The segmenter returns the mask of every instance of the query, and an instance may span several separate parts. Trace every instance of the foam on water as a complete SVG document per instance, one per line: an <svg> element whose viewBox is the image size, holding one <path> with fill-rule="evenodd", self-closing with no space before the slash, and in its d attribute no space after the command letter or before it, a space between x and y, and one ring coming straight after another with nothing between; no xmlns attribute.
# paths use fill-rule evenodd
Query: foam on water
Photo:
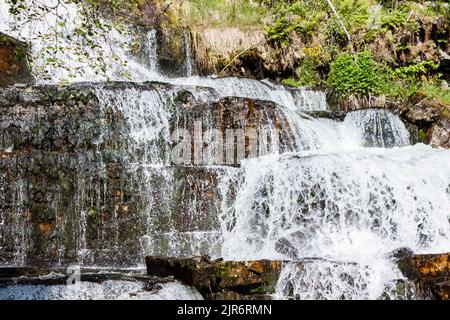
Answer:
<svg viewBox="0 0 450 320"><path fill-rule="evenodd" d="M298 257L314 257L359 264L363 269L369 267L373 271L364 273L358 268L361 275L368 274L364 279L368 287L370 283L377 284L371 292L360 292L359 298L373 298L382 294L382 288L392 282L392 277L402 277L387 256L396 248L408 246L415 252L442 252L450 249L450 152L446 150L437 150L421 144L411 147L387 149L375 148L336 153L306 152L248 160L244 164L234 205L229 207L223 218L223 255L225 259L241 260L268 258L273 259L290 259ZM292 254L283 254L283 247L287 242ZM375 276L380 278L375 281L370 278ZM338 287L334 294L341 294ZM303 278L298 281L312 281ZM309 290L307 286L301 290Z"/></svg>
<svg viewBox="0 0 450 320"><path fill-rule="evenodd" d="M305 89L288 89L283 86L249 79L233 78L217 78L192 76L194 72L193 60L190 55L191 49L190 37L186 31L184 44L186 53L185 69L186 77L173 79L158 72L157 57L157 41L155 29L148 31L143 50L147 57L146 63L142 63L127 50L135 39L134 30L130 29L128 33L120 33L113 28L104 41L98 38L99 44L103 51L103 56L99 56L98 52L85 48L91 57L87 60L80 61L76 53L72 49L79 40L74 31L81 21L76 4L70 4L60 7L57 12L50 12L41 20L26 25L18 30L14 28L21 25L8 12L8 5L4 2L0 2L0 16L2 20L0 24L0 31L31 43L33 62L32 66L39 83L58 83L62 81L69 82L117 80L140 82L149 81L159 81L188 86L193 85L214 88L222 97L229 96L234 96L273 101L292 109L311 110L328 110L324 92ZM51 28L56 20L56 13L60 16L65 17L66 27L58 40L58 45L63 49L58 52L57 57L67 64L49 70L46 78L37 70L46 68L48 53L45 49L48 44L40 37L36 37L38 33L49 35L53 34ZM101 59L107 61L107 69L105 74L100 73L92 66L91 59ZM45 0L44 4L52 4L56 0Z"/></svg>
<svg viewBox="0 0 450 320"><path fill-rule="evenodd" d="M314 300L323 299L330 300L393 299L400 300L411 299L414 297L415 291L413 284L408 281L398 280L401 276L397 270L386 263L381 265L378 263L372 263L368 265L361 265L354 263L349 263L322 261L311 261L303 264L293 263L285 263L275 290L274 299L286 299L286 297L303 300Z"/></svg>
<svg viewBox="0 0 450 320"><path fill-rule="evenodd" d="M437 150L421 145L399 149L375 149L332 154L318 152L266 157L246 161L243 166L241 182L234 207L235 228L227 235L224 253L226 257L242 258L257 255L279 258L274 245L277 239L288 236L303 256L331 257L361 254L361 248L389 251L402 246L408 246L417 251L439 252L450 246L450 230L449 223L450 201L449 197L450 165L447 150ZM363 237L367 231L369 238ZM438 172L433 168L442 168Z"/></svg>
<svg viewBox="0 0 450 320"><path fill-rule="evenodd" d="M174 300L202 300L201 295L194 289L183 285L177 282L162 284L160 289L152 291L148 291L144 288L144 284L139 282L116 280L108 280L101 283L83 282L73 285L19 285L13 284L0 288L0 300L165 300L169 299Z"/></svg>

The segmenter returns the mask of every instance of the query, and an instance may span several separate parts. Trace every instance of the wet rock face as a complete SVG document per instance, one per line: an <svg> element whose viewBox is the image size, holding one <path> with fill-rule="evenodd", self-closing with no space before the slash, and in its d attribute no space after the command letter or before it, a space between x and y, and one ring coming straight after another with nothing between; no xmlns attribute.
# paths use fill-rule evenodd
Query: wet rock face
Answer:
<svg viewBox="0 0 450 320"><path fill-rule="evenodd" d="M95 91L96 89L103 90L126 90L133 86L122 83L113 83L108 86L75 85L61 89L54 86L35 86L22 89L14 88L8 88L0 92L0 150L7 151L35 150L57 152L73 152L96 151L101 153L96 156L107 162L117 161L127 152L127 146L131 143L129 133L131 129L122 111L117 109L112 104L103 108ZM156 84L149 84L145 86L140 86L137 90L153 90Z"/></svg>
<svg viewBox="0 0 450 320"><path fill-rule="evenodd" d="M421 124L428 125L434 122L439 119L441 106L431 103L423 103L423 102L413 106L406 114L406 118L411 122L417 124Z"/></svg>
<svg viewBox="0 0 450 320"><path fill-rule="evenodd" d="M213 130L221 137L221 141L204 139L203 150L214 147L218 142L222 152L222 164L236 166L240 164L240 159L237 158L238 142L245 135L245 158L251 158L258 154L262 155L264 151L261 147L260 139L267 138L267 148L278 146L281 152L293 151L295 147L293 133L286 117L275 103L266 101L261 101L244 98L230 97L207 103L197 101L193 97L183 96L182 108L177 108L172 116L171 131L178 129L186 130L192 138L192 151L199 147L193 143L199 127L205 138L207 132ZM229 151L229 142L234 146L235 157L230 161L225 151ZM191 158L191 164L199 164L193 151ZM272 141L270 128L274 129L276 134L275 140ZM211 161L203 157L203 162Z"/></svg>
<svg viewBox="0 0 450 320"><path fill-rule="evenodd" d="M28 67L26 58L27 48L25 44L0 32L0 87L10 85L16 83L29 83L33 81L30 71Z"/></svg>
<svg viewBox="0 0 450 320"><path fill-rule="evenodd" d="M68 99L48 101L33 103L21 102L11 105L0 105L0 143L3 150L12 150L35 149L45 151L62 151L73 152L80 149L92 149L96 146L95 142L100 135L100 131L102 127L100 110L98 108L98 103L94 97L90 99Z"/></svg>
<svg viewBox="0 0 450 320"><path fill-rule="evenodd" d="M158 29L157 38L157 55L159 71L163 74L171 76L187 76L189 72L187 64L192 62L187 61L188 57L195 55L190 47L190 43L192 42L191 35L189 29L180 27L178 28L162 28Z"/></svg>
<svg viewBox="0 0 450 320"><path fill-rule="evenodd" d="M215 239L218 226L217 214L221 199L217 186L221 170L203 168L142 165L129 160L129 127L124 115L117 109L100 107L99 100L91 88L80 86L70 87L62 90L45 86L22 89L11 88L0 91L0 183L3 187L0 191L0 220L4 222L0 227L0 263L6 265L43 266L64 265L74 263L93 265L133 266L143 263L143 251L158 254L192 254L192 245L214 247L211 241ZM123 84L112 84L121 90ZM150 84L144 88L151 89L156 85ZM202 237L205 232L211 237Z"/></svg>
<svg viewBox="0 0 450 320"><path fill-rule="evenodd" d="M370 108L383 108L392 109L399 108L400 104L383 96L358 96L352 95L344 97L337 92L330 90L326 93L327 102L330 106L332 110L340 110L346 112L353 111L361 109Z"/></svg>
<svg viewBox="0 0 450 320"><path fill-rule="evenodd" d="M270 299L276 290L280 290L289 298L298 299L293 286L309 284L301 282L294 284L291 278L282 275L287 269L289 273L294 271L295 279L299 279L308 268L317 268L321 263L332 265L332 268L326 268L325 272L339 272L336 266L357 267L357 264L327 261L320 259L296 259L292 261L262 260L248 261L223 261L222 259L210 260L208 256L201 256L183 259L160 256L146 256L147 275L165 278L172 277L189 286L193 286L207 299L240 300L263 299ZM392 297L412 299L449 299L450 254L417 255L407 248L401 248L392 253L392 257L397 263L400 270L407 279L399 279L395 281L392 287L386 287L380 299L392 299ZM355 280L349 279L352 283Z"/></svg>
<svg viewBox="0 0 450 320"><path fill-rule="evenodd" d="M144 251L156 253L191 254L192 239L188 235L208 233L213 236L218 227L218 207L220 203L220 193L217 189L217 171L198 168L176 168L156 169L117 163L106 164L96 161L94 153L75 154L54 152L23 151L15 153L2 153L0 160L0 183L4 186L0 193L0 206L1 218L4 223L0 230L1 264L41 266L63 265L74 263L93 265L133 266L142 263ZM197 246L203 241L206 246L214 247L208 238L199 236Z"/></svg>
<svg viewBox="0 0 450 320"><path fill-rule="evenodd" d="M143 231L145 218L139 214L144 195L138 192L133 185L139 177L139 173L118 165L103 166L83 156L57 153L26 152L19 154L9 154L1 160L2 175L1 182L3 186L1 203L2 217L6 222L1 241L3 249L0 259L3 264L14 263L21 265L46 266L77 262L88 264L106 264L123 265L131 262L139 256L140 248L136 246Z"/></svg>

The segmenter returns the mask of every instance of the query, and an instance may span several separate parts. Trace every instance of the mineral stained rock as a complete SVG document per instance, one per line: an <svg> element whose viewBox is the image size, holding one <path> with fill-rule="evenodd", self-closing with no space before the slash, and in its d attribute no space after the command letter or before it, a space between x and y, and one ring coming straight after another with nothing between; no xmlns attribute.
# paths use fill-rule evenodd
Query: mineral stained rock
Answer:
<svg viewBox="0 0 450 320"><path fill-rule="evenodd" d="M417 290L418 298L425 299L448 300L450 299L450 253L436 254L420 254L416 255L408 253L408 254L402 256L398 261L399 268L407 279L414 280Z"/></svg>
<svg viewBox="0 0 450 320"><path fill-rule="evenodd" d="M280 261L261 260L253 261L236 261L210 260L205 256L185 259L163 257L147 256L146 260L148 276L167 277L171 276L187 285L193 286L207 299L230 299L234 300L247 299L266 299L270 297L267 295L273 293L284 262Z"/></svg>

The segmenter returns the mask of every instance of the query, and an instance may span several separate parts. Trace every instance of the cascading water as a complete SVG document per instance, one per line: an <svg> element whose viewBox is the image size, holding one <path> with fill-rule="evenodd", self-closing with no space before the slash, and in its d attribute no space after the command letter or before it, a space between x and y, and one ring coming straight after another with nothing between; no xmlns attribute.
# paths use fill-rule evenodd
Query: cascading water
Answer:
<svg viewBox="0 0 450 320"><path fill-rule="evenodd" d="M223 257L230 259L254 259L262 257L276 259L297 259L301 257L323 258L342 263L334 270L349 270L349 277L358 277L358 281L352 278L345 282L336 281L336 286L331 288L328 297L381 298L384 287L401 277L389 257L389 253L399 247L409 246L416 252L441 252L450 247L450 229L448 225L450 208L448 151L418 145L399 149L360 149L353 151L333 153L307 152L249 160L243 166L239 189L234 205L224 217L224 231ZM301 272L286 272L286 278L279 281L292 281L295 293L302 299L318 297L323 293L320 286L307 286L301 283L330 280L326 274L317 275L319 262L308 271L308 266ZM445 173L430 168L442 168ZM235 226L230 230L226 229L229 224ZM357 289L364 284L365 290ZM345 264L357 263L351 267Z"/></svg>
<svg viewBox="0 0 450 320"><path fill-rule="evenodd" d="M144 291L144 284L129 281L113 280L109 280L100 284L87 282L82 282L76 286L58 285L51 286L43 285L12 285L3 290L0 290L0 300L169 300L201 300L202 296L192 289L177 283L172 283L164 284L159 288L153 291Z"/></svg>
<svg viewBox="0 0 450 320"><path fill-rule="evenodd" d="M61 37L59 45L63 48L58 54L60 59L68 63L62 68L54 68L44 77L38 76L36 81L47 83L57 83L63 80L66 82L101 81L109 80L142 82L151 80L165 82L183 86L211 87L215 89L221 97L234 96L273 101L293 109L300 108L307 110L327 110L324 93L307 89L293 89L287 90L283 86L249 79L200 77L194 75L193 59L190 55L192 50L190 42L190 37L185 29L185 50L188 54L185 60L185 73L187 77L173 79L158 73L157 57L156 53L157 39L155 30L148 31L143 51L147 57L145 67L131 54L129 49L136 37L137 30L131 30L127 33L120 33L114 29L107 36L108 41L100 45L104 49L103 57L108 63L106 74L102 74L93 68L91 59L101 59L93 51L89 54L93 57L88 60L79 60L72 49L78 40L74 32L80 21L76 5L67 5L59 9L58 15L66 18L65 37ZM36 74L45 64L44 55L41 51L45 44L41 37L33 36L39 33L44 34L51 34L55 19L55 14L48 13L45 19L20 27L20 23L8 13L8 5L2 1L0 5L0 12L2 19L0 23L0 31L31 43L33 52L33 67ZM43 2L51 4L55 0L46 0Z"/></svg>
<svg viewBox="0 0 450 320"><path fill-rule="evenodd" d="M405 127L400 118L396 117L382 109L367 109L350 113L346 118L345 121L348 125L353 125L356 130L363 131L359 133L364 137L364 145L371 147L396 147L407 146L409 143L409 135L405 128Z"/></svg>
<svg viewBox="0 0 450 320"><path fill-rule="evenodd" d="M192 57L186 56L186 77L173 79L158 73L156 31L146 33L145 55L148 59L144 66L122 49L115 51L128 65L112 64L107 72L110 79L121 80L132 79L135 83L109 85L98 83L87 83L98 100L101 110L100 133L95 143L101 156L101 164L88 170L90 159L76 160L75 170L80 170L72 201L77 215L73 224L62 212L58 213L59 234L74 233L75 244L61 244L54 248L64 260L65 246L74 245L77 263L84 265L94 265L106 260L110 267L142 267L144 254L186 256L203 253L232 260L267 259L287 259L273 298L324 299L414 299L414 287L405 280L390 258L390 253L400 247L409 247L419 253L448 251L450 247L450 172L449 151L419 145L409 146L409 134L399 117L385 109L368 109L348 113L344 121L312 117L305 112L329 110L324 92L307 89L291 89L266 81L236 78L193 77ZM286 149L271 148L269 154L245 160L237 167L207 162L202 165L176 166L170 162L171 128L181 128L193 119L178 118L178 107L191 114L195 108L176 105L182 91L189 91L199 103L208 104L230 96L276 102L276 112L265 114L259 125L267 127L271 135L281 132ZM130 292L142 290L140 284L115 281L69 289L64 286L43 287L15 285L0 289L0 298L32 298L36 299L89 298L97 299L128 298ZM13 220L0 210L0 241L13 240L12 264L26 266L27 251L33 246L27 234L29 227L24 218ZM199 294L178 284L166 284L157 294L143 295L137 298L200 298ZM78 63L68 54L69 69L84 68L84 74L72 82L106 80L84 64ZM15 210L19 213L28 201L24 181L18 180L14 194ZM13 22L7 13L6 4L0 2L0 31L10 33ZM68 74L58 68L49 80L37 78L38 83L58 82ZM76 23L75 7L63 13L68 18L69 34ZM123 175L129 177L133 188L130 196L120 179ZM203 125L204 130L214 127L216 119L212 115ZM32 39L33 53L37 55L42 46L37 39ZM129 43L131 38L112 32L118 42ZM127 217L127 211L136 204L138 217ZM12 35L29 40L30 29ZM97 215L106 208L112 211L112 216ZM191 53L190 41L185 41L185 52ZM112 193L115 202L107 203L108 192ZM102 146L107 144L111 150L103 153ZM92 231L93 220L101 228ZM33 28L45 30L45 26L37 25ZM124 226L133 230L124 234ZM150 85L144 81L160 81ZM36 56L35 67L41 63ZM133 257L118 255L123 252ZM202 116L210 111L201 110Z"/></svg>

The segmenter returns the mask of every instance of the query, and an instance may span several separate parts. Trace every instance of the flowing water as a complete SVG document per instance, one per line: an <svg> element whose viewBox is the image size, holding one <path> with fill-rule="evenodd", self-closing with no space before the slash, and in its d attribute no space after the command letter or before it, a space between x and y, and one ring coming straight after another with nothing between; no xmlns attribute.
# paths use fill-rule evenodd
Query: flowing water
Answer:
<svg viewBox="0 0 450 320"><path fill-rule="evenodd" d="M187 256L203 253L231 260L274 259L287 260L273 298L322 299L414 299L414 288L401 274L388 254L400 247L408 247L418 253L434 253L450 251L450 152L423 145L410 145L409 134L401 120L387 109L368 109L348 113L343 121L314 117L306 112L329 110L324 92L304 88L292 89L266 81L236 78L195 77L189 41L185 41L185 78L170 78L158 73L156 31L148 31L144 48L147 61L143 63L130 57L124 48L115 52L129 61L126 70L134 84L127 87L109 87L101 83L87 84L93 87L103 112L99 145L111 138L125 146L114 158L123 166L122 175L129 176L134 186L132 199L140 202L138 221L133 223L137 235L123 245L133 257L124 258L129 267L143 267L144 254ZM190 91L200 103L211 103L225 97L241 97L276 102L276 117L263 123L271 133L280 132L278 118L284 119L285 144L290 148L272 148L268 154L244 160L239 167L207 162L199 166L177 167L170 161L171 129L187 124L177 117L175 97L184 90ZM107 157L104 164L89 171L80 171L78 178L80 182L74 200L78 212L76 252L80 264L97 264L99 251L110 259L121 248L123 222L118 207L98 239L104 245L97 251L91 249L88 226L92 208L111 187L105 181ZM81 287L12 285L0 290L0 298L49 299L102 299L129 298L131 292L142 290L141 284L118 281L108 281L101 284L84 283ZM0 212L0 238L14 235L13 265L24 265L30 244L25 231L28 227L24 220L10 221L4 212ZM201 298L198 294L179 284L166 284L155 294L137 294L135 298ZM14 201L19 211L26 201L26 192L19 180L15 188ZM5 10L5 4L0 1L0 31L8 31L12 23ZM85 64L86 73L73 81L105 81ZM121 127L114 129L106 120L111 110L122 117ZM65 76L65 71L55 70L50 79L36 79L44 83L57 83ZM123 80L120 64L109 69L111 79ZM203 129L214 128L214 118L203 122ZM40 51L39 39L32 41L34 55ZM142 85L146 81L159 81L163 85L151 87ZM132 39L113 33L118 41L127 43ZM115 268L115 262L107 259L110 268ZM28 30L18 35L26 39ZM181 221L191 221L188 229ZM72 16L69 26L77 20ZM81 67L75 62L70 68ZM60 220L66 219L61 211Z"/></svg>

